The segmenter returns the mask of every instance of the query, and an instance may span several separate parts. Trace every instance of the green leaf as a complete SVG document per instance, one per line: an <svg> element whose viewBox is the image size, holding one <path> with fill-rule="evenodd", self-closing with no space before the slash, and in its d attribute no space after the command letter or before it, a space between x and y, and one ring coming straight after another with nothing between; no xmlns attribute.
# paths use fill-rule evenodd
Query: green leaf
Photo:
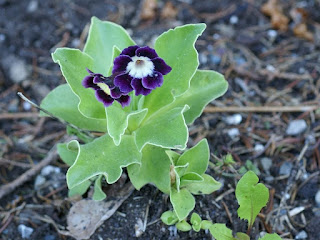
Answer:
<svg viewBox="0 0 320 240"><path fill-rule="evenodd" d="M175 184L177 191L180 191L180 185L181 181L180 180L181 178L185 173L188 166L188 163L182 166L176 166L172 169L174 169L175 177Z"/></svg>
<svg viewBox="0 0 320 240"><path fill-rule="evenodd" d="M166 153L165 154L165 149L156 146L150 145L146 145L142 151L142 158L140 164L133 164L127 167L130 179L135 188L139 190L143 186L148 183L152 183L156 185L159 190L165 193L169 194L170 190L170 161Z"/></svg>
<svg viewBox="0 0 320 240"><path fill-rule="evenodd" d="M272 234L268 234L264 235L264 237L258 239L261 240L281 240L281 238L278 234L274 233Z"/></svg>
<svg viewBox="0 0 320 240"><path fill-rule="evenodd" d="M119 146L114 145L114 143L111 137L107 135L103 135L92 142L84 145L79 146L78 156L74 164L69 169L67 173L67 183L70 189L71 188L95 176L103 174L109 184L116 182L120 177L122 172L122 168L134 163L140 163L141 158L141 154L138 150L132 136L123 136Z"/></svg>
<svg viewBox="0 0 320 240"><path fill-rule="evenodd" d="M175 98L170 107L174 107L183 106L186 104L191 108L184 113L185 119L187 124L191 124L194 120L200 116L205 106L212 101L217 98L221 96L226 92L228 85L224 78L221 74L214 71L204 70L197 70L191 81L191 84L189 89L181 95Z"/></svg>
<svg viewBox="0 0 320 240"><path fill-rule="evenodd" d="M57 150L60 157L67 165L71 166L75 161L77 157L77 150L70 150L67 145L66 143L59 143L57 146Z"/></svg>
<svg viewBox="0 0 320 240"><path fill-rule="evenodd" d="M96 119L88 118L79 112L78 107L79 103L79 99L73 92L68 84L62 84L50 92L42 101L40 107L52 113L55 117L60 118L82 129L87 130L93 131L106 132L107 128L107 123L105 119ZM40 113L41 116L47 116L45 113L41 112Z"/></svg>
<svg viewBox="0 0 320 240"><path fill-rule="evenodd" d="M187 163L189 164L187 169L186 172L192 172L197 173L201 175L205 172L208 166L209 156L210 152L208 144L206 139L202 139L197 145L186 151L181 155L177 162L177 165L184 165Z"/></svg>
<svg viewBox="0 0 320 240"><path fill-rule="evenodd" d="M170 200L176 214L180 221L186 218L193 209L194 209L195 205L195 200L193 196L188 190L184 189L182 189L178 192L175 188L171 188L170 196Z"/></svg>
<svg viewBox="0 0 320 240"><path fill-rule="evenodd" d="M210 228L213 224L211 221L207 220L203 220L201 223L201 229L206 230Z"/></svg>
<svg viewBox="0 0 320 240"><path fill-rule="evenodd" d="M176 215L173 211L168 211L164 212L161 216L161 218L162 222L166 224L167 225L172 225L176 223L177 221L178 223L178 219Z"/></svg>
<svg viewBox="0 0 320 240"><path fill-rule="evenodd" d="M250 238L247 234L240 232L238 232L236 233L237 239L242 240L250 240Z"/></svg>
<svg viewBox="0 0 320 240"><path fill-rule="evenodd" d="M184 220L183 220L179 222L175 225L177 229L184 232L192 230L191 229L191 225L187 222Z"/></svg>
<svg viewBox="0 0 320 240"><path fill-rule="evenodd" d="M248 220L248 223L251 228L254 222L256 217L263 207L265 207L268 201L269 196L269 192L267 188L261 183L258 184L259 179L253 171L248 171L239 181L236 187L236 197L240 206L237 211L240 218Z"/></svg>
<svg viewBox="0 0 320 240"><path fill-rule="evenodd" d="M171 150L166 150L166 153L168 156L172 165L175 166L180 156L180 154L178 154L178 153Z"/></svg>
<svg viewBox="0 0 320 240"><path fill-rule="evenodd" d="M74 128L70 126L67 126L66 131L67 129L67 134L70 136L75 136L79 139L85 143L88 143L93 141L94 139L93 137L89 136L85 133L81 131L78 129Z"/></svg>
<svg viewBox="0 0 320 240"><path fill-rule="evenodd" d="M187 173L183 175L180 179L180 188L185 186L189 184L200 182L204 181L204 178L200 175L196 173L190 172L191 173Z"/></svg>
<svg viewBox="0 0 320 240"><path fill-rule="evenodd" d="M187 109L187 105L182 108L176 108L172 109L164 114L160 115L150 118L137 129L135 133L136 137L136 141L137 145L140 150L147 144L151 144L165 148L179 149L181 150L185 149L188 138L188 129L184 121L183 112Z"/></svg>
<svg viewBox="0 0 320 240"><path fill-rule="evenodd" d="M155 43L155 49L159 56L165 60L168 65L172 67L172 71L168 75L164 76L164 82L162 86L156 89L146 97L145 106L149 109L148 116L150 116L158 110L173 101L173 96L177 96L183 93L189 88L191 79L197 69L199 64L197 51L194 46L196 39L201 35L205 28L205 24L192 24L188 25L177 27L166 32L159 36Z"/></svg>
<svg viewBox="0 0 320 240"><path fill-rule="evenodd" d="M112 64L113 48L116 45L121 51L128 46L135 45L134 41L130 37L124 28L112 22L102 21L95 17L92 17L91 24L87 41L84 48L84 52L91 56L94 61L94 71L101 74L106 75L108 71Z"/></svg>
<svg viewBox="0 0 320 240"><path fill-rule="evenodd" d="M192 213L190 221L192 225L193 230L197 232L199 232L201 228L201 222L202 220L199 214L195 213Z"/></svg>
<svg viewBox="0 0 320 240"><path fill-rule="evenodd" d="M69 188L68 196L70 197L78 195L80 196L87 192L87 191L90 186L92 182L89 180L87 180L78 185L70 189Z"/></svg>
<svg viewBox="0 0 320 240"><path fill-rule="evenodd" d="M202 176L204 180L201 182L197 182L191 183L185 186L191 193L195 195L200 194L209 194L220 189L221 185L221 183L217 181L212 177L210 175L204 174Z"/></svg>
<svg viewBox="0 0 320 240"><path fill-rule="evenodd" d="M232 230L228 229L225 224L221 224L217 223L210 226L209 230L213 237L217 240L237 240L233 237L232 233Z"/></svg>
<svg viewBox="0 0 320 240"><path fill-rule="evenodd" d="M87 89L82 86L82 81L84 77L88 75L86 68L94 71L93 66L93 59L88 55L76 49L64 48L58 48L52 55L54 62L59 64L63 75L70 86L72 90L77 96L80 100L78 107L79 111L84 115L89 118L105 119L106 118L103 104L97 101L95 97L94 89Z"/></svg>
<svg viewBox="0 0 320 240"><path fill-rule="evenodd" d="M106 198L106 194L104 192L101 187L101 183L103 175L100 175L95 181L94 187L93 200L98 201L100 201Z"/></svg>
<svg viewBox="0 0 320 240"><path fill-rule="evenodd" d="M107 124L108 132L108 133L112 138L115 144L115 145L119 145L121 141L121 137L125 132L128 126L129 122L133 125L136 124L140 124L143 119L146 115L148 110L147 109L143 109L132 112L127 112L121 107L120 103L114 101L113 105L110 106L106 108L107 119L108 125Z"/></svg>

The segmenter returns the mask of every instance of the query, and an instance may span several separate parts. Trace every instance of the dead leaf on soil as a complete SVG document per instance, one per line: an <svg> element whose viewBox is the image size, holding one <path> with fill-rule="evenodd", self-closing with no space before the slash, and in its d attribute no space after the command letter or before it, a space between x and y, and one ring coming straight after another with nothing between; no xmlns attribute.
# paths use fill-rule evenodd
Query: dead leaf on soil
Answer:
<svg viewBox="0 0 320 240"><path fill-rule="evenodd" d="M294 23L293 31L296 36L299 37L303 38L309 41L313 41L314 40L314 36L312 32L309 31L306 23L308 15L308 13L302 8L294 8L290 10L290 15Z"/></svg>
<svg viewBox="0 0 320 240"><path fill-rule="evenodd" d="M273 28L285 31L288 29L289 18L284 15L283 12L281 5L279 4L277 0L269 0L268 2L262 5L261 10L264 14L271 17L271 23Z"/></svg>
<svg viewBox="0 0 320 240"><path fill-rule="evenodd" d="M157 1L155 0L144 0L141 13L141 19L145 20L149 20L155 18L157 3Z"/></svg>
<svg viewBox="0 0 320 240"><path fill-rule="evenodd" d="M112 216L125 200L130 196L134 189L131 183L128 183L119 191L117 196L107 201L97 201L86 199L76 202L71 208L67 217L68 231L59 231L59 233L65 235L73 237L78 240L83 239L88 239L103 222Z"/></svg>

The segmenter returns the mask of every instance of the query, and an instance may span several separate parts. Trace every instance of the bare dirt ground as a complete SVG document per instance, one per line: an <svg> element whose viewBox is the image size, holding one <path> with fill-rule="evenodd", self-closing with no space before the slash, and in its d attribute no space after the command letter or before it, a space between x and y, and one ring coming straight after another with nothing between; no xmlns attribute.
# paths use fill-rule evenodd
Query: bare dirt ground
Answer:
<svg viewBox="0 0 320 240"><path fill-rule="evenodd" d="M319 239L320 211L319 175L320 171L320 93L320 4L318 0L300 1L296 0L278 1L279 7L271 6L272 14L278 13L281 17L272 20L260 9L267 1L206 0L202 1L188 0L156 1L118 0L93 1L51 0L0 0L0 193L6 185L14 182L28 170L32 171L47 156L50 149L66 135L65 126L51 119L38 117L38 111L17 97L18 90L38 104L51 89L65 82L58 67L51 59L50 54L58 47L82 48L86 38L91 16L115 22L125 27L139 45L152 45L155 38L168 29L182 24L204 22L208 27L195 46L199 50L200 69L212 69L223 73L229 83L229 91L206 108L204 114L190 128L190 147L205 137L209 140L212 156L208 172L224 184L222 189L210 195L197 197L195 210L202 218L225 224L235 232L246 231L246 223L238 218L236 212L238 207L234 194L235 185L243 169L250 169L259 173L259 178L270 190L270 202L257 219L251 234L252 239L257 239L260 231L269 232L275 231L285 239ZM67 166L53 153L49 162L57 172L44 177L41 187L35 187L36 179L41 178L39 173L27 178L27 183L15 185L14 190L0 199L0 240L23 239L17 227L22 224L34 229L29 239L42 239L46 240L71 239L58 233L56 229L66 225L66 216L73 200L68 199L65 178ZM141 221L146 221L146 229L139 239L212 239L208 232L177 232L175 228L166 226L159 220L161 213L169 209L168 198L151 186L147 186L138 191L134 191L111 218L105 222L90 239L136 239L135 227ZM237 163L232 167L217 167L218 159L230 152Z"/></svg>

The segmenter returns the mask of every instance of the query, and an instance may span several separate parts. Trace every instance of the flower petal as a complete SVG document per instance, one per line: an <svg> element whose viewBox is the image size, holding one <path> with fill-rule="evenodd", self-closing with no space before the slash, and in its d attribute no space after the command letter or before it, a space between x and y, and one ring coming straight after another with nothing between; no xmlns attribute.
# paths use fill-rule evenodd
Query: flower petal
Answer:
<svg viewBox="0 0 320 240"><path fill-rule="evenodd" d="M100 83L104 83L103 75L99 74L94 74L93 83L95 84Z"/></svg>
<svg viewBox="0 0 320 240"><path fill-rule="evenodd" d="M113 74L123 72L125 72L127 67L128 63L132 61L131 57L130 57L126 55L121 55L115 58L113 67L112 72Z"/></svg>
<svg viewBox="0 0 320 240"><path fill-rule="evenodd" d="M122 75L117 75L114 80L114 84L120 88L121 92L126 93L127 93L133 90L132 85L131 87L131 83L132 77L128 74L120 74Z"/></svg>
<svg viewBox="0 0 320 240"><path fill-rule="evenodd" d="M135 51L140 47L136 45L134 46L129 46L129 47L124 49L121 53L120 55L127 55L131 57L135 56Z"/></svg>
<svg viewBox="0 0 320 240"><path fill-rule="evenodd" d="M130 96L126 95L122 95L120 98L116 99L122 106L123 107L125 107L129 105L130 104L130 100L131 100Z"/></svg>
<svg viewBox="0 0 320 240"><path fill-rule="evenodd" d="M87 72L90 74L94 74L90 69L86 68Z"/></svg>
<svg viewBox="0 0 320 240"><path fill-rule="evenodd" d="M160 72L154 71L153 75L151 76L144 77L142 80L142 86L148 89L155 89L156 87L160 87L163 83L163 76Z"/></svg>
<svg viewBox="0 0 320 240"><path fill-rule="evenodd" d="M143 47L141 47L136 50L136 56L140 57L141 56L148 57L149 59L153 59L157 57L158 57L158 56L155 50L147 46Z"/></svg>
<svg viewBox="0 0 320 240"><path fill-rule="evenodd" d="M113 102L114 100L110 95L106 94L103 90L99 89L100 90L96 90L95 97L96 95L97 100L103 103L105 107L106 107L110 106Z"/></svg>
<svg viewBox="0 0 320 240"><path fill-rule="evenodd" d="M134 78L131 82L131 84L135 91L135 95L137 96L141 94L143 95L147 95L151 93L152 90L151 89L147 89L144 87L143 86L141 82L141 79L137 78Z"/></svg>
<svg viewBox="0 0 320 240"><path fill-rule="evenodd" d="M96 90L100 88L95 84L93 82L93 76L86 76L82 81L82 85L86 88L92 88Z"/></svg>
<svg viewBox="0 0 320 240"><path fill-rule="evenodd" d="M110 90L111 97L115 99L120 98L123 93L123 91L122 93L118 87L116 87Z"/></svg>
<svg viewBox="0 0 320 240"><path fill-rule="evenodd" d="M163 59L159 57L158 57L156 58L155 58L151 60L153 63L156 71L157 71L164 75L168 74L172 69L169 65L167 65Z"/></svg>

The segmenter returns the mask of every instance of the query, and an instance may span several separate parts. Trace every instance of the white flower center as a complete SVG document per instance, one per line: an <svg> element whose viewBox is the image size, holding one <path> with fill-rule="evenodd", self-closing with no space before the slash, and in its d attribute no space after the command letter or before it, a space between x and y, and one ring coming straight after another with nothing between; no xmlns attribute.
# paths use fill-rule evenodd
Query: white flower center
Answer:
<svg viewBox="0 0 320 240"><path fill-rule="evenodd" d="M134 78L142 78L152 74L154 69L154 65L152 61L147 57L142 56L138 57L139 56L134 56L133 58L132 56L132 61L128 63L128 65L126 69L129 75Z"/></svg>

